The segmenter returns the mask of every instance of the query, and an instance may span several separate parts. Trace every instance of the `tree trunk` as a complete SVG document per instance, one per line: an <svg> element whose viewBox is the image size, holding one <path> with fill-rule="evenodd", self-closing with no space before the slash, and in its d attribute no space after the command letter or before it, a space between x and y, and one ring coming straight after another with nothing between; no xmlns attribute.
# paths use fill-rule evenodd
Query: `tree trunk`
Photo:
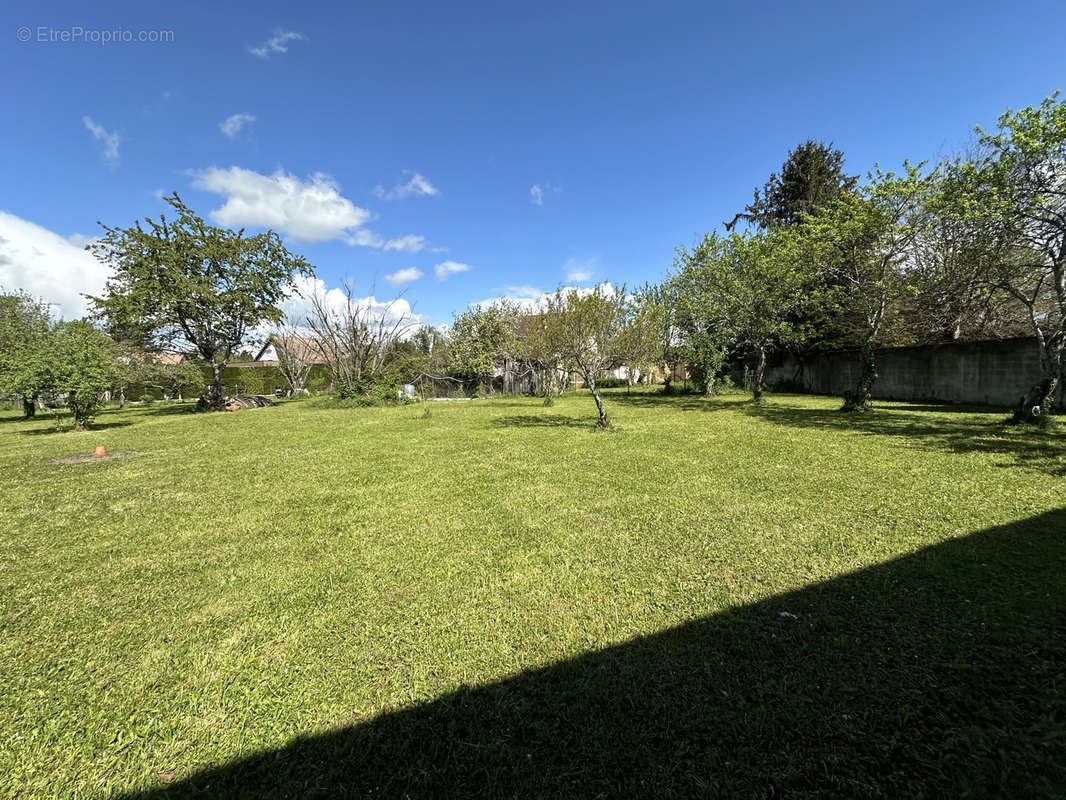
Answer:
<svg viewBox="0 0 1066 800"><path fill-rule="evenodd" d="M869 408L872 388L878 376L876 370L876 340L868 337L860 349L860 377L853 392L845 392L843 410L848 411L863 412Z"/></svg>
<svg viewBox="0 0 1066 800"><path fill-rule="evenodd" d="M1012 422L1016 424L1030 424L1037 423L1041 417L1050 413L1053 405L1059 380L1058 375L1045 377L1029 389L1027 393L1021 398L1013 414Z"/></svg>
<svg viewBox="0 0 1066 800"><path fill-rule="evenodd" d="M1016 424L1033 424L1051 413L1055 404L1055 396L1066 366L1063 362L1063 346L1059 337L1046 337L1041 330L1037 330L1037 336L1040 348L1040 363L1042 375L1041 379L1029 389L1016 406L1012 420Z"/></svg>
<svg viewBox="0 0 1066 800"><path fill-rule="evenodd" d="M609 423L608 416L601 398L597 389L594 376L590 373L586 373L585 376L586 383L593 396L594 400L596 404L599 417L598 425L603 428L609 428Z"/></svg>
<svg viewBox="0 0 1066 800"><path fill-rule="evenodd" d="M212 382L205 397L205 405L209 408L216 410L220 410L225 407L224 396L222 385L225 363L216 363L212 365Z"/></svg>
<svg viewBox="0 0 1066 800"><path fill-rule="evenodd" d="M766 351L764 346L758 346L756 352L756 361L752 377L752 386L753 400L757 403L761 402L763 393L763 381L766 363Z"/></svg>
<svg viewBox="0 0 1066 800"><path fill-rule="evenodd" d="M23 414L25 419L34 418L36 413L36 396L25 396L22 403L23 409Z"/></svg>

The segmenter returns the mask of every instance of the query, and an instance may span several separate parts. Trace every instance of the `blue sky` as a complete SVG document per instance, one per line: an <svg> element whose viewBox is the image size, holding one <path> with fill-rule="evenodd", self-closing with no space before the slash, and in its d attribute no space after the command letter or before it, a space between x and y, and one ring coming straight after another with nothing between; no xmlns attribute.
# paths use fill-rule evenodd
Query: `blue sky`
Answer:
<svg viewBox="0 0 1066 800"><path fill-rule="evenodd" d="M831 140L844 151L851 172L942 156L967 143L975 124L992 125L1003 108L1031 105L1066 84L1066 3L899 2L868 10L863 3L667 3L627 4L257 3L190 4L13 2L0 9L1 143L6 169L0 188L0 285L25 288L77 314L77 292L97 290L103 273L72 247L98 231L96 220L120 226L165 210L157 193L177 190L194 209L225 224L274 227L314 264L327 287L352 278L360 293L388 297L401 288L416 311L439 323L471 302L576 283L657 281L670 266L674 249L733 216L796 144L808 138ZM94 31L173 31L168 43L84 42ZM80 26L82 41L49 41Z"/></svg>

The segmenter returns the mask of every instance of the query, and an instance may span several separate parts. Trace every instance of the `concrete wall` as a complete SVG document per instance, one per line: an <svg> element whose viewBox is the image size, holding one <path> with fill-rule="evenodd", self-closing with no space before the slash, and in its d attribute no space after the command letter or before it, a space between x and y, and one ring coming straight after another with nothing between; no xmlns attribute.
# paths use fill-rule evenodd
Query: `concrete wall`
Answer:
<svg viewBox="0 0 1066 800"><path fill-rule="evenodd" d="M879 377L872 391L873 397L883 399L969 403L1013 407L1025 391L1040 379L1039 355L1035 338L1020 338L998 341L960 342L879 350L877 358ZM809 356L802 365L789 355L781 365L767 368L766 383L818 394L839 395L855 386L858 378L858 354L854 351L839 351Z"/></svg>

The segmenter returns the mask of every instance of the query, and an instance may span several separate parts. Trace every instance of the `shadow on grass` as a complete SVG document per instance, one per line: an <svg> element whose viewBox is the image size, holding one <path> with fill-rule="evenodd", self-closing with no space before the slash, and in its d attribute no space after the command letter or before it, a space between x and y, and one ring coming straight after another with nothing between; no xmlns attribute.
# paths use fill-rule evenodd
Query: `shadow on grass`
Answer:
<svg viewBox="0 0 1066 800"><path fill-rule="evenodd" d="M708 396L696 394L666 394L660 391L646 391L627 393L623 390L605 393L604 397L606 401L637 408L673 408L685 411L716 411L737 407L752 400L749 395Z"/></svg>
<svg viewBox="0 0 1066 800"><path fill-rule="evenodd" d="M293 740L284 746L211 768L133 797L398 797L787 796L1052 796L1066 788L1066 508L938 544L899 559L488 685L458 691L342 729Z"/></svg>
<svg viewBox="0 0 1066 800"><path fill-rule="evenodd" d="M511 415L492 418L492 425L500 427L545 427L549 428L566 427L586 429L596 428L596 418L594 414L589 418L576 418L555 414L529 414L527 415Z"/></svg>
<svg viewBox="0 0 1066 800"><path fill-rule="evenodd" d="M1002 466L1026 466L1058 476L1066 476L1066 437L1058 433L1035 429L1029 430L1009 426L1000 421L954 419L932 416L942 411L940 406L914 406L907 404L879 404L863 414L856 414L827 409L800 408L774 403L750 404L743 407L743 412L775 424L828 430L855 431L870 435L903 437L916 441L922 448L960 453L975 452L998 454L1009 459ZM992 409L980 406L978 413L989 413Z"/></svg>
<svg viewBox="0 0 1066 800"><path fill-rule="evenodd" d="M59 434L79 430L74 428L72 418L66 415L57 422L48 426L19 431L23 435L42 435ZM131 426L134 422L127 420L109 422L95 422L80 431L85 432L92 432Z"/></svg>
<svg viewBox="0 0 1066 800"><path fill-rule="evenodd" d="M142 416L159 417L183 414L206 413L199 410L195 402L161 402L159 403L139 407L134 410ZM117 412L118 408L113 410Z"/></svg>
<svg viewBox="0 0 1066 800"><path fill-rule="evenodd" d="M996 413L1005 420L1012 413L1003 407L985 405L967 404L934 403L928 402L922 403L895 401L882 401L874 400L872 406L874 410L894 410L939 413L984 414Z"/></svg>
<svg viewBox="0 0 1066 800"><path fill-rule="evenodd" d="M195 403L161 403L147 406L108 407L98 413L95 420L86 430L96 431L135 425L138 419L170 416L182 414L199 413ZM28 435L41 435L67 432L73 430L73 417L66 409L49 410L29 420L18 417L13 420L29 423L46 423L44 427L40 426L19 432ZM118 414L123 415L124 419L113 419Z"/></svg>

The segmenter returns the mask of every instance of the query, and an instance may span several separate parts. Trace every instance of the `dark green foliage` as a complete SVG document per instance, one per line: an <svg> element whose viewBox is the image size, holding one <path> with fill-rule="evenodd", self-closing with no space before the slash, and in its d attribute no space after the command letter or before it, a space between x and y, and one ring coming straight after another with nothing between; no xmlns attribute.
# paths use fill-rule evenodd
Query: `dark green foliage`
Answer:
<svg viewBox="0 0 1066 800"><path fill-rule="evenodd" d="M76 427L85 427L91 423L102 404L102 395L114 386L121 378L122 368L118 360L118 351L112 340L85 320L61 323L56 330L51 358L52 390L56 395L65 396L67 405L73 416Z"/></svg>
<svg viewBox="0 0 1066 800"><path fill-rule="evenodd" d="M725 228L731 229L739 218L744 218L763 229L799 224L807 215L815 215L840 196L856 189L858 177L845 175L843 153L830 144L808 140L790 151L779 173L773 173L763 188L755 190L753 202Z"/></svg>
<svg viewBox="0 0 1066 800"><path fill-rule="evenodd" d="M498 362L513 354L516 342L517 309L507 303L498 303L487 307L472 307L454 317L449 333L450 369L451 374L467 382L475 391L490 382Z"/></svg>
<svg viewBox="0 0 1066 800"><path fill-rule="evenodd" d="M401 402L396 377L390 374L364 374L358 378L338 388L336 395L338 399L350 401L357 406L374 406L394 404Z"/></svg>
<svg viewBox="0 0 1066 800"><path fill-rule="evenodd" d="M48 389L51 375L49 357L53 344L52 318L47 305L42 301L36 300L23 291L10 294L0 294L0 393L21 399L25 416L33 416L37 396Z"/></svg>
<svg viewBox="0 0 1066 800"><path fill-rule="evenodd" d="M204 402L215 409L223 407L222 372L234 353L259 324L281 321L280 303L296 275L313 275L313 268L304 258L291 254L274 231L253 235L208 225L175 195L165 199L177 214L172 221L163 216L123 229L102 225L106 235L88 248L114 271L101 298L92 298L97 314L111 332L152 352L174 350L177 343L192 349L212 368L211 388Z"/></svg>

